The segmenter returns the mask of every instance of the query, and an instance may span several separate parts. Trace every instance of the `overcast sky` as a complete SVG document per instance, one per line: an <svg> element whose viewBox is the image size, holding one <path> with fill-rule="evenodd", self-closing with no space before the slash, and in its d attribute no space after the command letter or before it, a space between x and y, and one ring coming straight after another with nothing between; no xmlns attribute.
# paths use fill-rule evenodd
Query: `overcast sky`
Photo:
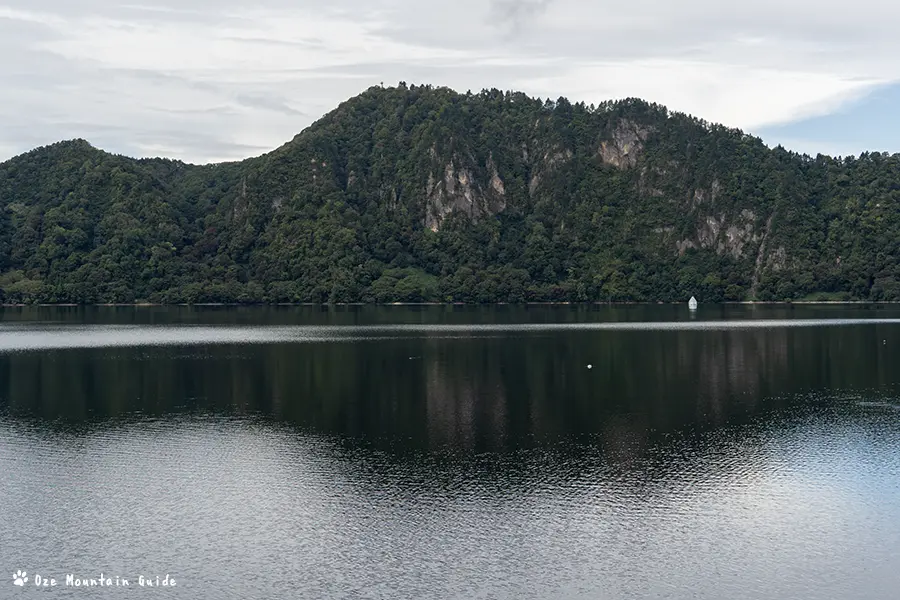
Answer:
<svg viewBox="0 0 900 600"><path fill-rule="evenodd" d="M594 0L253 0L0 0L0 159L58 140L81 137L104 149L134 156L166 156L196 162L238 159L267 151L281 144L342 101L379 82L394 85L400 80L477 91L485 87L519 90L537 96L596 102L635 95L713 121L735 126L800 151L848 154L868 150L900 151L900 126L894 110L900 100L900 36L900 3L883 0Z"/></svg>

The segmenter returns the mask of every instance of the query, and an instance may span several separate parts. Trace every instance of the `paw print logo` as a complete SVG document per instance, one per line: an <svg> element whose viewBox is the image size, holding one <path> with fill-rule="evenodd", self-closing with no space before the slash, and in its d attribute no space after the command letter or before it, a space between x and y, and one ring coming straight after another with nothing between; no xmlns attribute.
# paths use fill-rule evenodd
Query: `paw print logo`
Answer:
<svg viewBox="0 0 900 600"><path fill-rule="evenodd" d="M13 575L14 580L13 582L15 586L23 587L28 581L27 572L19 570Z"/></svg>

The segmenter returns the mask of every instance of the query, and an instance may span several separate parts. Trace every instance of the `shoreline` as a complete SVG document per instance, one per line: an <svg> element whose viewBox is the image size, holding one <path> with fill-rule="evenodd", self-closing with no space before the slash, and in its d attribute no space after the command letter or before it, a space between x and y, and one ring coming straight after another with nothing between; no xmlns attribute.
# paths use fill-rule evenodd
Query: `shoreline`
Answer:
<svg viewBox="0 0 900 600"><path fill-rule="evenodd" d="M36 304L0 304L0 308L155 308L159 307L204 308L251 308L330 307L488 307L511 306L519 307L544 306L592 307L599 306L620 307L685 306L687 302L535 302L513 303L504 302L488 303L453 303L429 302L365 303L197 303L191 304L181 303L173 304L151 303L119 303L73 304L69 303L51 304L40 303ZM796 300L792 301L737 301L703 304L699 307L748 306L791 306L796 305L807 306L822 305L845 306L863 306L900 305L900 301L831 301Z"/></svg>

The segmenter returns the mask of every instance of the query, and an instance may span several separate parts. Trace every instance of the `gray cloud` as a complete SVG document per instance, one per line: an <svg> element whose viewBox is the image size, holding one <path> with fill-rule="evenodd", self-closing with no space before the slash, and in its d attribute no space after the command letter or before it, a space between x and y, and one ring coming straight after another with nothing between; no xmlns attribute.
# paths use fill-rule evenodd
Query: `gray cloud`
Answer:
<svg viewBox="0 0 900 600"><path fill-rule="evenodd" d="M327 44L324 40L316 39L296 40L292 41L276 40L271 40L262 38L246 37L229 37L225 39L235 42L245 44L255 44L278 47L298 47L321 50L327 50Z"/></svg>
<svg viewBox="0 0 900 600"><path fill-rule="evenodd" d="M576 0L360 0L332 0L326 5L314 0L53 0L0 0L0 149L8 154L68 137L83 137L114 152L140 155L161 154L196 162L239 158L280 145L338 103L374 84L404 81L449 86L462 91L493 87L521 90L539 97L567 96L589 102L636 95L730 125L755 128L828 112L868 91L871 83L900 80L900 44L893 27L900 19L900 5L876 0L859 0L851 5L833 0L761 0L751 3L724 3L719 0L631 0L619 3Z"/></svg>
<svg viewBox="0 0 900 600"><path fill-rule="evenodd" d="M490 13L491 23L515 32L521 30L523 26L531 22L534 18L547 10L553 0L492 0L490 4Z"/></svg>
<svg viewBox="0 0 900 600"><path fill-rule="evenodd" d="M290 107L285 100L270 96L258 94L239 94L234 97L241 105L251 108L255 108L277 112L290 116L307 117L307 113Z"/></svg>

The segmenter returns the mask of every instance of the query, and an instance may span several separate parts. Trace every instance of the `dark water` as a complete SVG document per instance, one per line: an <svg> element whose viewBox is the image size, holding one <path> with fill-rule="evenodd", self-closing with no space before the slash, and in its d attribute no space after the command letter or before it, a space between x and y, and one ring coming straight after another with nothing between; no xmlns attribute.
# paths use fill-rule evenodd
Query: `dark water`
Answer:
<svg viewBox="0 0 900 600"><path fill-rule="evenodd" d="M396 308L330 309L3 309L0 321L0 598L36 597L35 575L58 580L51 597L203 599L462 598L894 599L900 588L900 309L888 307L706 308L691 318L684 307ZM101 574L131 584L112 588L66 586L66 575L98 580ZM177 587L141 588L137 578L169 575ZM29 574L25 588L14 587L12 576L20 568Z"/></svg>

